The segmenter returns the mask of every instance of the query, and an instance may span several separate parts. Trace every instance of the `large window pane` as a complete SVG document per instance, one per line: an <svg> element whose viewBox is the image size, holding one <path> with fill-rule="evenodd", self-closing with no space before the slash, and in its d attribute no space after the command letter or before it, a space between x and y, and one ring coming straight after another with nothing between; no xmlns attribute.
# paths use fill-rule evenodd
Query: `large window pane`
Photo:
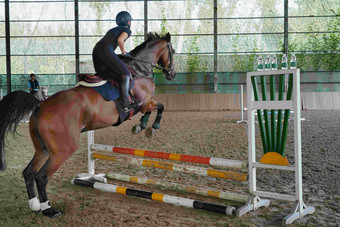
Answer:
<svg viewBox="0 0 340 227"><path fill-rule="evenodd" d="M149 31L162 32L166 32L170 32L170 34L213 34L214 30L213 25L213 20L188 20L182 21L178 20L162 21L157 20L159 21L151 21L148 23L149 27ZM162 27L163 27L165 31L162 31Z"/></svg>
<svg viewBox="0 0 340 227"><path fill-rule="evenodd" d="M2 55L6 55L6 47L5 38L1 38L0 36L0 57Z"/></svg>
<svg viewBox="0 0 340 227"><path fill-rule="evenodd" d="M148 14L149 19L172 19L205 18L213 18L213 0L186 0L182 1L148 1L148 10L149 16Z"/></svg>
<svg viewBox="0 0 340 227"><path fill-rule="evenodd" d="M88 1L84 0L79 2L79 20L110 20L114 21L117 13L121 11L129 11L133 19L144 19L144 2L142 1L99 1L98 2L92 1Z"/></svg>
<svg viewBox="0 0 340 227"><path fill-rule="evenodd" d="M112 28L117 26L115 21L108 21L104 20L106 21L80 21L79 24L80 36L91 36L96 35L102 37ZM132 35L143 35L144 33L144 22L142 21L133 21L131 27Z"/></svg>
<svg viewBox="0 0 340 227"><path fill-rule="evenodd" d="M29 38L11 38L11 54L14 55L28 54L26 55L34 54L38 54L42 55L47 54L75 54L75 49L74 38L55 37L33 37Z"/></svg>
<svg viewBox="0 0 340 227"><path fill-rule="evenodd" d="M251 0L253 1L245 0L227 0L229 1L222 0L218 0L218 18L243 17L263 17L284 16L284 1L270 0L262 1L264 0Z"/></svg>
<svg viewBox="0 0 340 227"><path fill-rule="evenodd" d="M313 18L306 17L302 18L290 18L289 21L289 31L292 32L323 32L332 31L339 32L340 27L336 28L336 26L333 26L337 23L335 22L336 18L334 17L319 17Z"/></svg>
<svg viewBox="0 0 340 227"><path fill-rule="evenodd" d="M218 20L218 33L270 33L283 32L284 20L283 18L268 18L264 19L222 19Z"/></svg>
<svg viewBox="0 0 340 227"><path fill-rule="evenodd" d="M244 35L240 36L236 35L230 35L226 36L218 36L218 52L255 52L262 51L266 52L273 51L278 52L282 51L283 39L283 35Z"/></svg>
<svg viewBox="0 0 340 227"><path fill-rule="evenodd" d="M289 37L290 48L295 51L304 51L308 52L315 51L333 51L337 50L340 51L340 47L339 45L335 46L330 45L333 43L328 43L327 41L331 39L331 34L319 34L307 33L305 34L290 34Z"/></svg>
<svg viewBox="0 0 340 227"><path fill-rule="evenodd" d="M324 0L320 1L310 0L289 0L289 5L288 3L289 9L289 16L309 16L314 15L312 16L329 15L334 15L339 12L339 1L337 0Z"/></svg>
<svg viewBox="0 0 340 227"><path fill-rule="evenodd" d="M6 74L6 57L4 56L0 56L0 74Z"/></svg>
<svg viewBox="0 0 340 227"><path fill-rule="evenodd" d="M258 57L258 55L252 54L238 54L234 53L236 54L222 54L218 55L218 72L238 72L242 71L243 72L252 71L256 70L256 64ZM220 80L219 78L219 82L224 83L229 82L233 82L231 81L227 81L227 78L223 78L222 76Z"/></svg>
<svg viewBox="0 0 340 227"><path fill-rule="evenodd" d="M11 36L74 36L74 21L36 21L34 22L11 22L10 26L11 32Z"/></svg>
<svg viewBox="0 0 340 227"><path fill-rule="evenodd" d="M172 36L172 39L171 37L173 48L175 49L176 53L212 53L214 49L214 40L213 36L201 36L197 35L199 36Z"/></svg>
<svg viewBox="0 0 340 227"><path fill-rule="evenodd" d="M31 72L38 74L62 74L75 73L75 57L73 56L17 56L12 56L11 61L12 74L27 74Z"/></svg>
<svg viewBox="0 0 340 227"><path fill-rule="evenodd" d="M52 1L46 2L30 2L24 3L20 2L10 1L10 19L13 20L70 20L74 20L74 2L50 2Z"/></svg>
<svg viewBox="0 0 340 227"><path fill-rule="evenodd" d="M93 49L95 45L101 38L102 37L80 37L80 54L92 54ZM142 42L143 42L144 38L142 37L134 37L134 36L130 38L125 42L125 50L129 52ZM120 54L121 52L119 47L115 50L116 54Z"/></svg>
<svg viewBox="0 0 340 227"><path fill-rule="evenodd" d="M0 13L0 21L5 21L5 9L4 11L5 7L4 1L0 1L0 10L1 8Z"/></svg>
<svg viewBox="0 0 340 227"><path fill-rule="evenodd" d="M179 54L174 56L174 62L176 70L176 72L180 73L184 73L192 71L193 72L213 72L214 62L213 64L214 56L211 54L191 54L193 55L187 54Z"/></svg>
<svg viewBox="0 0 340 227"><path fill-rule="evenodd" d="M6 36L5 35L5 9L4 11L5 6L4 1L0 1L0 10L1 8L0 13L0 38L2 37ZM3 50L0 47L0 55L1 55ZM0 39L0 41L1 42L3 41ZM1 43L0 42L0 45L1 45Z"/></svg>
<svg viewBox="0 0 340 227"><path fill-rule="evenodd" d="M333 41L336 40L336 34L339 38L339 33L335 34L313 34L310 33L306 34L290 34L289 39L290 47L291 51L302 52L297 55L297 59L298 67L304 70L340 70L340 47L338 43Z"/></svg>
<svg viewBox="0 0 340 227"><path fill-rule="evenodd" d="M80 73L95 73L94 67L93 65L92 56L90 55L80 55Z"/></svg>

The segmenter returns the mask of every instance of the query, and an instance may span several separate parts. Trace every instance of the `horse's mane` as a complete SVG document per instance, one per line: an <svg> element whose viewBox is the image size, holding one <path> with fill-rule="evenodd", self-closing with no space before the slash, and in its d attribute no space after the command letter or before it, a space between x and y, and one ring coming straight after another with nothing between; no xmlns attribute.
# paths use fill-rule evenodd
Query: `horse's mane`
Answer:
<svg viewBox="0 0 340 227"><path fill-rule="evenodd" d="M151 42L161 39L165 39L165 36L160 36L158 33L154 32L150 32L147 34L147 38L146 41L145 41L141 44L136 47L129 53L134 54L135 54L139 52L139 51L143 49Z"/></svg>

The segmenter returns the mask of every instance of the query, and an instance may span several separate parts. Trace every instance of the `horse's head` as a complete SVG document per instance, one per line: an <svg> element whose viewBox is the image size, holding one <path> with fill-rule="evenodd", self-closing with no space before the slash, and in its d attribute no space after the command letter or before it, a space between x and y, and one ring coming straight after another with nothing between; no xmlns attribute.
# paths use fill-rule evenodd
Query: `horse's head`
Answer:
<svg viewBox="0 0 340 227"><path fill-rule="evenodd" d="M161 54L157 63L162 66L162 70L168 80L172 80L175 78L176 74L174 67L173 54L174 56L175 51L172 46L171 41L171 36L168 32L163 39L166 41L166 45L161 52Z"/></svg>
<svg viewBox="0 0 340 227"><path fill-rule="evenodd" d="M43 99L43 100L47 99L48 95L48 86L41 86L42 93Z"/></svg>
<svg viewBox="0 0 340 227"><path fill-rule="evenodd" d="M162 69L163 72L168 80L172 80L175 78L176 74L174 67L173 54L174 56L175 51L172 46L171 41L171 36L168 32L163 38L156 33L147 33L147 40L143 43L130 52L132 56L136 59L142 60L142 62L149 61L156 67ZM158 66L155 65L158 64Z"/></svg>

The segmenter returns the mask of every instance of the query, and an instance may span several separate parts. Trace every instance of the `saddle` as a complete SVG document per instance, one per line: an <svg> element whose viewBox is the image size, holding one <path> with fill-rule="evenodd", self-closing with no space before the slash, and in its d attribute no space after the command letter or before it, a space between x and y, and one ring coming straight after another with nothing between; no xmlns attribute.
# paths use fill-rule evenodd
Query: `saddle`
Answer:
<svg viewBox="0 0 340 227"><path fill-rule="evenodd" d="M129 112L124 112L123 107L123 101L119 87L119 82L111 79L105 80L101 77L95 74L78 74L79 81L76 86L81 86L88 87L93 89L101 95L106 100L115 102L117 108L119 113L119 119L117 123L112 126L117 126L129 119L140 111L138 106ZM130 84L129 95L131 101L138 102L135 98L130 92L134 84L133 79Z"/></svg>

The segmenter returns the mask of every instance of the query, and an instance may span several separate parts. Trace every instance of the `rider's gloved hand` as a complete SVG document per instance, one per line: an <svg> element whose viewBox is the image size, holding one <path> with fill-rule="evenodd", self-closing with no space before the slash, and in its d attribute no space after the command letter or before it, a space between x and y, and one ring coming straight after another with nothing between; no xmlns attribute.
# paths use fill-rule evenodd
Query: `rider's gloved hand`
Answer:
<svg viewBox="0 0 340 227"><path fill-rule="evenodd" d="M131 53L127 53L123 56L127 58L131 58L133 57L129 54Z"/></svg>

